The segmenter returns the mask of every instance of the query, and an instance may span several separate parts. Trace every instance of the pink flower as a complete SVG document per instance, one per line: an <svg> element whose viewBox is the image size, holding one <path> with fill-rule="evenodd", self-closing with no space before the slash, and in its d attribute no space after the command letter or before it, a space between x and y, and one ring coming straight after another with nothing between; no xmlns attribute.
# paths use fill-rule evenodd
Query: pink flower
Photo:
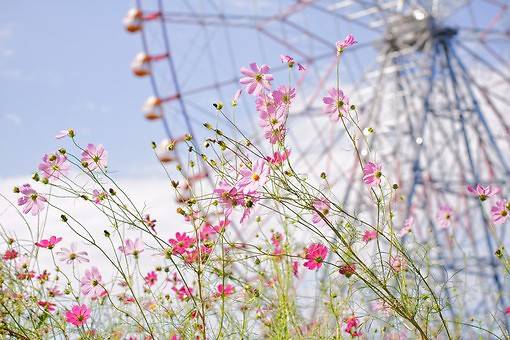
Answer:
<svg viewBox="0 0 510 340"><path fill-rule="evenodd" d="M96 204L102 204L100 203L108 197L108 193L104 191L100 191L96 189L94 189L92 193L93 195L93 199Z"/></svg>
<svg viewBox="0 0 510 340"><path fill-rule="evenodd" d="M441 205L437 216L440 225L442 229L444 229L448 228L451 224L454 217L452 208L449 205L445 204Z"/></svg>
<svg viewBox="0 0 510 340"><path fill-rule="evenodd" d="M18 254L18 252L14 249L7 249L2 257L3 260L12 260L17 258Z"/></svg>
<svg viewBox="0 0 510 340"><path fill-rule="evenodd" d="M273 157L269 156L266 156L265 160L276 166L280 166L287 160L290 155L291 151L290 149L285 149L285 151L283 152L276 151L273 153Z"/></svg>
<svg viewBox="0 0 510 340"><path fill-rule="evenodd" d="M339 271L339 273L349 278L354 274L356 273L356 267L355 263L348 263L350 264L345 264L340 266Z"/></svg>
<svg viewBox="0 0 510 340"><path fill-rule="evenodd" d="M238 89L234 95L232 99L231 105L234 107L236 107L238 105L238 101L240 97L241 93L242 95L242 90L240 89Z"/></svg>
<svg viewBox="0 0 510 340"><path fill-rule="evenodd" d="M326 258L328 253L328 248L322 244L315 243L308 246L310 247L305 248L305 257L308 261L304 262L304 266L311 270L317 269L321 268L323 262Z"/></svg>
<svg viewBox="0 0 510 340"><path fill-rule="evenodd" d="M504 200L498 200L495 205L491 208L491 213L492 219L495 224L501 224L505 222L508 219L509 215L510 207L510 203L503 199Z"/></svg>
<svg viewBox="0 0 510 340"><path fill-rule="evenodd" d="M350 334L353 337L357 337L362 336L362 334L359 330L359 326L360 326L359 320L356 316L352 315L345 320L347 324L345 329L344 329L346 333Z"/></svg>
<svg viewBox="0 0 510 340"><path fill-rule="evenodd" d="M325 199L315 199L312 205L314 209L312 212L312 221L315 225L316 224L324 225L325 223L322 216L320 214L319 216L319 211L326 219L330 211L330 202Z"/></svg>
<svg viewBox="0 0 510 340"><path fill-rule="evenodd" d="M342 54L346 48L352 46L357 43L357 42L353 36L352 34L348 34L344 40L343 41L339 41L336 43L337 53L338 56Z"/></svg>
<svg viewBox="0 0 510 340"><path fill-rule="evenodd" d="M81 326L86 323L87 319L90 317L91 309L90 309L84 304L80 305L74 305L70 311L66 311L65 315L66 317L66 321L71 324L78 327Z"/></svg>
<svg viewBox="0 0 510 340"><path fill-rule="evenodd" d="M254 191L249 191L245 193L245 198L243 202L243 208L244 206L243 214L241 218L240 223L242 224L247 220L250 215L253 208L260 198L258 193Z"/></svg>
<svg viewBox="0 0 510 340"><path fill-rule="evenodd" d="M280 143L282 144L285 139L287 129L283 126L278 127L280 128L270 128L272 129L266 128L264 131L264 136L271 144L275 144Z"/></svg>
<svg viewBox="0 0 510 340"><path fill-rule="evenodd" d="M510 315L510 307L507 307L505 310L505 314L508 315Z"/></svg>
<svg viewBox="0 0 510 340"><path fill-rule="evenodd" d="M219 182L218 187L214 189L214 193L218 196L218 198L224 209L225 217L228 218L232 212L233 208L240 205L244 204L244 196L242 190L238 190L237 186L233 186L222 180Z"/></svg>
<svg viewBox="0 0 510 340"><path fill-rule="evenodd" d="M499 193L500 189L496 187L491 187L493 186L489 185L485 187L477 183L476 187L469 185L467 187L468 192L469 192L474 195L479 197L480 201L484 201L488 198L493 196Z"/></svg>
<svg viewBox="0 0 510 340"><path fill-rule="evenodd" d="M43 162L39 164L38 169L43 172L43 176L48 179L57 179L65 175L69 172L70 164L67 160L66 156L58 153L56 154L52 154L50 155L46 154L42 157Z"/></svg>
<svg viewBox="0 0 510 340"><path fill-rule="evenodd" d="M251 170L246 167L240 170L239 172L242 178L238 183L239 188L245 193L256 191L268 181L270 169L265 160L260 159L255 162Z"/></svg>
<svg viewBox="0 0 510 340"><path fill-rule="evenodd" d="M92 144L88 144L86 148L82 153L81 163L87 163L88 170L94 170L100 168L105 169L107 165L107 152L102 144L96 145Z"/></svg>
<svg viewBox="0 0 510 340"><path fill-rule="evenodd" d="M89 270L85 270L85 274L80 281L81 293L86 296L90 297L92 299L96 299L105 296L107 293L105 289L103 288L103 284L102 277L97 267L93 266Z"/></svg>
<svg viewBox="0 0 510 340"><path fill-rule="evenodd" d="M229 296L233 294L235 290L233 285L229 284L228 284L224 286L223 284L219 284L218 283L216 296L219 297L225 297Z"/></svg>
<svg viewBox="0 0 510 340"><path fill-rule="evenodd" d="M323 109L325 113L329 114L331 121L338 121L339 119L344 113L347 114L349 109L349 98L344 95L343 91L335 88L331 88L328 92L329 96L323 97L323 101L326 105Z"/></svg>
<svg viewBox="0 0 510 340"><path fill-rule="evenodd" d="M206 223L201 229L199 234L200 240L205 241L211 239L217 232L215 228L211 225L208 223Z"/></svg>
<svg viewBox="0 0 510 340"><path fill-rule="evenodd" d="M62 237L51 236L50 239L44 239L40 241L35 243L35 245L41 248L44 248L53 249L55 245L61 241L62 241Z"/></svg>
<svg viewBox="0 0 510 340"><path fill-rule="evenodd" d="M174 287L172 289L177 295L179 300L184 301L191 297L193 289L190 286L189 288L183 285L182 287L178 289Z"/></svg>
<svg viewBox="0 0 510 340"><path fill-rule="evenodd" d="M292 101L296 95L296 89L287 87L282 85L276 90L272 92L273 99L277 108L276 111L282 111L286 115L292 103Z"/></svg>
<svg viewBox="0 0 510 340"><path fill-rule="evenodd" d="M65 129L67 130L63 130L59 131L55 137L57 139L61 139L68 136L70 137L74 137L74 130L72 129Z"/></svg>
<svg viewBox="0 0 510 340"><path fill-rule="evenodd" d="M274 80L273 79L273 75L269 74L270 70L269 66L263 65L259 68L256 63L250 63L250 69L243 67L241 68L241 72L246 76L240 79L240 83L246 85L247 92L250 94L258 95L263 92L263 89L270 90L271 86L270 81Z"/></svg>
<svg viewBox="0 0 510 340"><path fill-rule="evenodd" d="M181 254L185 253L188 248L192 246L195 242L195 239L187 236L185 233L181 233L177 232L175 236L175 239L170 239L169 242L171 244L172 248L174 254Z"/></svg>
<svg viewBox="0 0 510 340"><path fill-rule="evenodd" d="M391 257L389 262L390 266L395 272L399 272L407 269L407 263L406 259L399 255L395 256L393 256Z"/></svg>
<svg viewBox="0 0 510 340"><path fill-rule="evenodd" d="M37 302L37 304L43 308L45 310L49 312L51 312L55 311L56 304L52 303L48 301L41 301L43 300Z"/></svg>
<svg viewBox="0 0 510 340"><path fill-rule="evenodd" d="M306 66L296 62L294 58L290 56L286 55L280 55L280 59L282 63L287 63L288 67L291 68L296 64L298 65L298 70L300 71L304 71L308 68Z"/></svg>
<svg viewBox="0 0 510 340"><path fill-rule="evenodd" d="M363 182L368 185L371 186L375 186L380 184L381 183L382 171L381 173L382 167L380 164L378 164L371 162L367 162L364 167L363 170Z"/></svg>
<svg viewBox="0 0 510 340"><path fill-rule="evenodd" d="M370 241L376 239L378 234L377 231L373 230L367 230L363 235L363 241L368 243Z"/></svg>
<svg viewBox="0 0 510 340"><path fill-rule="evenodd" d="M158 278L156 273L153 270L146 275L144 279L147 285L152 286L156 283Z"/></svg>
<svg viewBox="0 0 510 340"><path fill-rule="evenodd" d="M76 243L72 243L70 249L66 248L61 248L60 252L55 253L59 256L59 261L64 261L68 264L71 264L75 262L80 263L85 262L89 262L89 261L85 256L89 255L88 254L88 253L84 251L79 252L78 250L77 252L77 247Z"/></svg>
<svg viewBox="0 0 510 340"><path fill-rule="evenodd" d="M399 232L399 237L402 237L412 232L412 228L414 224L414 217L411 216L404 221L404 225L400 231Z"/></svg>
<svg viewBox="0 0 510 340"><path fill-rule="evenodd" d="M217 234L223 232L230 223L230 221L226 219L225 220L221 220L218 225L217 225L213 227Z"/></svg>
<svg viewBox="0 0 510 340"><path fill-rule="evenodd" d="M138 258L139 254L144 251L143 242L139 239L138 238L134 240L134 241L130 239L126 239L123 246L119 246L119 251L120 251L126 255L131 255L135 257L136 258Z"/></svg>
<svg viewBox="0 0 510 340"><path fill-rule="evenodd" d="M38 215L40 211L42 211L45 207L44 203L47 202L46 198L42 195L38 193L28 184L24 184L20 189L20 192L23 196L18 199L18 206L24 206L23 213L27 214L30 212L33 216Z"/></svg>

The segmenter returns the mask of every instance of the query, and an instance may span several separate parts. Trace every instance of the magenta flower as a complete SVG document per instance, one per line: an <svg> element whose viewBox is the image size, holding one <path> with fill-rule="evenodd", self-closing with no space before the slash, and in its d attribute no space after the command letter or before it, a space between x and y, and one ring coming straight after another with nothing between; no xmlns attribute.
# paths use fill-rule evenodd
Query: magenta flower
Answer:
<svg viewBox="0 0 510 340"><path fill-rule="evenodd" d="M331 121L338 121L339 119L344 113L347 114L349 109L349 98L345 95L344 95L343 91L335 88L331 88L328 92L329 96L323 97L323 101L326 105L323 110L325 113L329 114Z"/></svg>
<svg viewBox="0 0 510 340"><path fill-rule="evenodd" d="M92 144L88 144L86 148L82 153L81 163L87 163L88 170L94 170L98 168L106 169L107 163L107 152L102 144L96 145Z"/></svg>
<svg viewBox="0 0 510 340"><path fill-rule="evenodd" d="M182 301L184 301L191 297L193 289L190 286L189 288L183 285L182 287L178 289L174 287L172 289L177 295L179 300Z"/></svg>
<svg viewBox="0 0 510 340"><path fill-rule="evenodd" d="M238 183L238 187L245 193L251 192L255 192L268 181L269 177L270 170L268 165L266 161L262 159L258 159L253 166L251 170L246 167L242 168L239 172L242 177Z"/></svg>
<svg viewBox="0 0 510 340"><path fill-rule="evenodd" d="M250 69L243 67L241 68L241 72L246 76L240 79L240 83L246 85L247 93L257 95L261 94L265 89L270 90L271 86L270 81L273 81L273 76L269 73L270 69L268 65L263 65L259 68L256 63L250 63Z"/></svg>
<svg viewBox="0 0 510 340"><path fill-rule="evenodd" d="M89 270L85 270L85 274L80 281L81 293L86 296L90 297L92 299L96 299L105 296L107 293L105 289L103 288L103 284L102 277L97 267L93 266Z"/></svg>
<svg viewBox="0 0 510 340"><path fill-rule="evenodd" d="M440 225L442 229L446 229L447 228L451 225L452 221L454 218L454 214L453 209L447 204L443 204L445 205L441 205L437 216Z"/></svg>
<svg viewBox="0 0 510 340"><path fill-rule="evenodd" d="M412 232L412 228L414 224L414 217L411 216L404 221L404 225L400 231L399 232L399 237L402 237Z"/></svg>
<svg viewBox="0 0 510 340"><path fill-rule="evenodd" d="M280 55L280 59L282 63L286 63L287 64L289 68L293 68L296 63L298 66L298 70L300 71L304 71L308 68L306 66L296 62L294 58L290 56L286 55Z"/></svg>
<svg viewBox="0 0 510 340"><path fill-rule="evenodd" d="M126 239L123 246L119 246L119 251L120 251L126 255L131 255L136 258L138 258L139 254L144 251L143 242L139 239L138 238L134 240L134 241L130 239Z"/></svg>
<svg viewBox="0 0 510 340"><path fill-rule="evenodd" d="M233 208L240 205L243 205L244 201L244 195L241 189L239 189L235 186L233 186L222 180L219 182L218 187L214 189L214 191L223 207L224 211L225 217L228 218L232 212Z"/></svg>
<svg viewBox="0 0 510 340"><path fill-rule="evenodd" d="M175 239L170 239L169 242L171 244L172 248L174 254L182 254L186 252L188 248L189 248L195 243L195 239L187 236L185 233L181 233L177 232L175 236Z"/></svg>
<svg viewBox="0 0 510 340"><path fill-rule="evenodd" d="M275 151L272 157L270 156L266 156L265 160L276 166L280 166L287 160L290 155L291 151L290 149L285 149L284 152Z"/></svg>
<svg viewBox="0 0 510 340"><path fill-rule="evenodd" d="M330 204L328 200L324 199L315 199L313 203L312 204L313 208L315 208L312 212L312 221L315 225L316 224L324 225L325 223L322 216L318 213L320 212L326 219L330 211Z"/></svg>
<svg viewBox="0 0 510 340"><path fill-rule="evenodd" d="M242 93L242 90L240 89L238 89L234 95L232 99L231 105L234 107L236 107L238 105L238 101Z"/></svg>
<svg viewBox="0 0 510 340"><path fill-rule="evenodd" d="M35 243L35 245L41 248L53 249L58 242L62 241L62 237L51 236L49 239L44 239L40 241Z"/></svg>
<svg viewBox="0 0 510 340"><path fill-rule="evenodd" d="M210 239L217 233L216 229L211 225L212 224L206 223L201 229L199 233L200 240L205 241Z"/></svg>
<svg viewBox="0 0 510 340"><path fill-rule="evenodd" d="M225 285L221 284L219 284L218 283L216 296L219 297L226 297L232 295L235 291L234 286L230 284Z"/></svg>
<svg viewBox="0 0 510 340"><path fill-rule="evenodd" d="M43 172L43 176L48 179L57 179L65 175L69 172L70 164L67 160L67 157L64 155L56 153L58 154L50 154L52 155L45 154L42 159L43 162L39 164L38 169Z"/></svg>
<svg viewBox="0 0 510 340"><path fill-rule="evenodd" d="M65 315L66 319L66 322L78 327L84 325L90 316L91 310L84 304L80 305L74 305L70 311L66 311Z"/></svg>
<svg viewBox="0 0 510 340"><path fill-rule="evenodd" d="M363 235L363 241L368 243L370 241L376 239L378 234L377 231L373 230L367 230Z"/></svg>
<svg viewBox="0 0 510 340"><path fill-rule="evenodd" d="M337 53L338 56L342 54L344 51L346 49L351 46L352 46L357 43L357 42L352 34L348 34L343 41L339 41L336 43Z"/></svg>
<svg viewBox="0 0 510 340"><path fill-rule="evenodd" d="M50 312L50 313L56 310L56 304L52 303L48 301L45 301L41 300L37 302L38 305L42 307L45 311Z"/></svg>
<svg viewBox="0 0 510 340"><path fill-rule="evenodd" d="M492 219L495 224L501 224L505 222L508 219L509 215L510 207L510 203L503 199L504 200L498 200L495 205L491 208L491 213Z"/></svg>
<svg viewBox="0 0 510 340"><path fill-rule="evenodd" d="M322 244L316 243L309 245L309 247L305 248L305 258L308 260L303 265L310 270L312 270L321 268L323 262L326 258L328 253L328 248Z"/></svg>
<svg viewBox="0 0 510 340"><path fill-rule="evenodd" d="M407 269L407 262L405 258L399 255L395 256L393 256L391 257L389 262L390 266L395 272L399 272Z"/></svg>
<svg viewBox="0 0 510 340"><path fill-rule="evenodd" d="M30 212L33 216L38 215L40 211L42 211L45 207L44 203L47 202L46 198L42 195L38 193L28 184L23 184L19 190L19 191L23 196L18 199L18 206L24 206L23 213L27 214Z"/></svg>
<svg viewBox="0 0 510 340"><path fill-rule="evenodd" d="M382 171L381 173L382 167L380 164L378 164L371 162L367 162L364 167L363 170L363 182L368 185L371 186L375 186L380 184L381 183Z"/></svg>
<svg viewBox="0 0 510 340"><path fill-rule="evenodd" d="M61 250L55 254L59 255L59 260L64 262L64 261L68 264L73 264L74 262L79 263L85 262L89 262L89 260L85 257L89 254L88 253L84 251L77 251L77 247L76 243L72 243L70 249L68 248L61 248Z"/></svg>
<svg viewBox="0 0 510 340"><path fill-rule="evenodd" d="M488 198L493 196L500 192L500 189L496 187L491 187L493 186L489 185L485 187L477 183L476 187L469 185L467 187L468 192L469 192L475 196L479 197L480 201L484 201Z"/></svg>
<svg viewBox="0 0 510 340"><path fill-rule="evenodd" d="M360 326L359 320L356 316L352 315L346 319L346 324L347 322L346 328L344 329L346 333L350 334L350 336L354 337L358 337L362 336L362 334L359 330L359 326Z"/></svg>
<svg viewBox="0 0 510 340"><path fill-rule="evenodd" d="M146 284L150 286L152 286L156 283L158 278L156 272L152 271L146 275L144 279Z"/></svg>
<svg viewBox="0 0 510 340"><path fill-rule="evenodd" d="M2 259L8 261L6 260L11 260L16 259L19 254L18 253L15 249L7 249L2 257Z"/></svg>

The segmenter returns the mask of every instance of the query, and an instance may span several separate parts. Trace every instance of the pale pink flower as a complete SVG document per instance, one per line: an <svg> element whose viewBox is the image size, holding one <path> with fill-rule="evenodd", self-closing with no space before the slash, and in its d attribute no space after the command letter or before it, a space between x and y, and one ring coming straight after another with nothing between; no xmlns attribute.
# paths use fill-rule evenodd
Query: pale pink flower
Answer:
<svg viewBox="0 0 510 340"><path fill-rule="evenodd" d="M188 248L190 248L195 243L195 239L187 236L185 233L181 233L177 232L175 236L175 239L170 239L169 242L171 244L173 253L176 254L182 254L186 252Z"/></svg>
<svg viewBox="0 0 510 340"><path fill-rule="evenodd" d="M81 293L86 296L90 297L92 299L96 299L105 296L107 293L105 289L103 288L103 284L102 277L97 267L94 266L87 270L86 269L84 275L80 281Z"/></svg>
<svg viewBox="0 0 510 340"><path fill-rule="evenodd" d="M325 222L319 212L326 218L327 218L330 211L330 204L328 200L324 199L315 199L312 204L313 208L314 208L312 212L312 221L314 224L318 224L322 225L326 223Z"/></svg>
<svg viewBox="0 0 510 340"><path fill-rule="evenodd" d="M364 167L363 170L363 182L368 185L371 186L375 186L380 184L381 183L382 171L382 165L371 162L367 162Z"/></svg>
<svg viewBox="0 0 510 340"><path fill-rule="evenodd" d="M221 284L218 284L217 288L217 292L215 295L218 297L226 297L232 295L235 291L234 286L230 284L225 285Z"/></svg>
<svg viewBox="0 0 510 340"><path fill-rule="evenodd" d="M70 249L68 248L61 248L61 250L55 254L59 255L59 260L64 262L64 261L68 264L76 263L89 262L89 260L85 257L89 254L88 253L84 251L77 251L77 247L76 243L73 242L70 247Z"/></svg>
<svg viewBox="0 0 510 340"><path fill-rule="evenodd" d="M15 259L15 266L18 271L25 272L29 270L30 264L30 259L28 256L24 255L22 255Z"/></svg>
<svg viewBox="0 0 510 340"><path fill-rule="evenodd" d="M51 236L49 239L44 239L40 241L35 243L35 245L41 248L46 248L50 249L50 250L54 248L56 244L62 241L62 237Z"/></svg>
<svg viewBox="0 0 510 340"><path fill-rule="evenodd" d="M378 234L377 231L373 230L367 230L363 235L363 241L368 243L370 241L376 239Z"/></svg>
<svg viewBox="0 0 510 340"><path fill-rule="evenodd" d="M280 128L274 128L270 129L268 128L264 130L264 137L272 144L282 143L285 139L287 129L283 126L278 127Z"/></svg>
<svg viewBox="0 0 510 340"><path fill-rule="evenodd" d="M305 258L308 260L304 264L304 266L311 270L318 269L322 267L323 261L327 258L328 252L328 248L322 244L316 243L312 243L309 247L305 248Z"/></svg>
<svg viewBox="0 0 510 340"><path fill-rule="evenodd" d="M331 121L338 121L339 119L344 113L347 114L349 109L349 98L345 95L344 95L343 91L335 88L331 88L328 92L329 96L323 97L323 101L326 105L323 112L329 114Z"/></svg>
<svg viewBox="0 0 510 340"><path fill-rule="evenodd" d="M358 337L363 335L359 329L360 324L359 320L356 316L352 315L345 320L347 324L345 329L344 329L346 333L350 334L350 336L354 337Z"/></svg>
<svg viewBox="0 0 510 340"><path fill-rule="evenodd" d="M508 202L504 199L500 200L498 200L495 205L491 208L491 213L492 219L495 224L502 224L508 219L510 210L510 202Z"/></svg>
<svg viewBox="0 0 510 340"><path fill-rule="evenodd" d="M45 154L42 159L43 162L39 164L38 169L42 172L44 177L50 180L53 179L57 179L65 175L69 172L70 164L67 160L66 156L58 153L49 155Z"/></svg>
<svg viewBox="0 0 510 340"><path fill-rule="evenodd" d="M402 237L412 232L412 228L414 224L414 217L411 216L404 221L404 225L400 231L399 232L398 236L401 237Z"/></svg>
<svg viewBox="0 0 510 340"><path fill-rule="evenodd" d="M74 130L72 129L68 129L64 130L60 130L55 137L57 139L61 139L68 136L70 137L74 137Z"/></svg>
<svg viewBox="0 0 510 340"><path fill-rule="evenodd" d="M65 315L66 319L66 322L78 327L84 325L90 316L91 312L91 309L90 309L84 304L80 305L74 305L71 310L66 311Z"/></svg>
<svg viewBox="0 0 510 340"><path fill-rule="evenodd" d="M231 185L225 181L222 180L214 190L214 194L216 194L219 200L223 207L224 211L225 217L228 218L232 212L233 208L240 205L243 205L244 201L244 195L241 190L236 187Z"/></svg>
<svg viewBox="0 0 510 340"><path fill-rule="evenodd" d="M287 118L287 111L284 109L280 109L276 105L268 106L267 110L259 110L259 124L264 130L266 132L279 129L284 126Z"/></svg>
<svg viewBox="0 0 510 340"><path fill-rule="evenodd" d="M454 213L452 208L447 204L442 204L444 205L441 205L438 213L437 216L440 225L442 229L445 229L449 227L454 219Z"/></svg>
<svg viewBox="0 0 510 340"><path fill-rule="evenodd" d="M469 192L474 195L479 197L480 201L484 201L488 198L493 196L499 193L500 189L496 187L491 187L493 186L489 185L485 187L477 183L476 187L469 185L467 187L468 192Z"/></svg>
<svg viewBox="0 0 510 340"><path fill-rule="evenodd" d="M238 101L242 93L242 90L240 89L238 89L234 95L232 99L231 104L234 108L235 107L238 105Z"/></svg>
<svg viewBox="0 0 510 340"><path fill-rule="evenodd" d="M272 92L273 99L277 108L276 111L283 111L285 116L286 115L292 103L292 101L296 95L296 89L287 87L282 85L276 90Z"/></svg>
<svg viewBox="0 0 510 340"><path fill-rule="evenodd" d="M245 197L243 204L244 209L243 212L240 222L242 224L248 219L251 213L253 208L260 198L258 192L253 191L250 191L246 192Z"/></svg>
<svg viewBox="0 0 510 340"><path fill-rule="evenodd" d="M156 283L158 278L156 272L152 271L146 275L144 279L147 285L152 286Z"/></svg>
<svg viewBox="0 0 510 340"><path fill-rule="evenodd" d="M255 63L250 63L250 69L243 67L241 69L241 73L246 76L240 79L240 83L246 85L247 93L250 94L258 95L265 90L263 89L270 90L271 86L270 81L273 81L273 76L269 73L270 69L268 65L262 65L259 69L259 66Z"/></svg>
<svg viewBox="0 0 510 340"><path fill-rule="evenodd" d="M258 159L252 167L252 170L246 167L242 168L239 172L242 177L238 183L238 187L245 193L256 191L268 181L269 177L270 169L266 161L262 159Z"/></svg>
<svg viewBox="0 0 510 340"><path fill-rule="evenodd" d="M286 149L282 152L276 151L274 152L272 157L270 156L266 156L265 160L276 166L280 166L287 160L290 155L291 151L290 149Z"/></svg>
<svg viewBox="0 0 510 340"><path fill-rule="evenodd" d="M390 257L390 259L389 263L391 268L396 272L398 272L403 271L407 269L407 262L405 258L399 255L395 256Z"/></svg>
<svg viewBox="0 0 510 340"><path fill-rule="evenodd" d="M107 165L107 152L102 144L96 145L92 144L88 144L86 148L82 153L81 162L87 162L89 170L94 170L100 168L105 169Z"/></svg>
<svg viewBox="0 0 510 340"><path fill-rule="evenodd" d="M93 199L96 204L99 204L108 197L108 193L106 191L94 189L92 193L93 195Z"/></svg>
<svg viewBox="0 0 510 340"><path fill-rule="evenodd" d="M40 211L44 210L46 201L47 202L46 198L42 195L38 193L28 184L23 184L19 190L19 191L23 196L19 198L17 202L19 206L24 206L23 211L26 214L30 212L33 216L38 215Z"/></svg>
<svg viewBox="0 0 510 340"><path fill-rule="evenodd" d="M144 245L142 241L138 238L137 237L134 241L130 239L126 239L123 246L119 246L119 251L120 251L126 255L131 255L136 258L138 258L139 254L144 251Z"/></svg>
<svg viewBox="0 0 510 340"><path fill-rule="evenodd" d="M52 303L48 301L43 301L41 300L37 302L38 305L42 307L45 311L50 312L52 312L56 310L56 304Z"/></svg>
<svg viewBox="0 0 510 340"><path fill-rule="evenodd" d="M339 41L336 43L337 53L338 56L342 54L344 51L346 49L351 46L352 46L357 43L357 42L352 34L348 34L343 41Z"/></svg>
<svg viewBox="0 0 510 340"><path fill-rule="evenodd" d="M282 63L286 63L287 64L289 68L293 68L296 63L298 66L298 70L300 71L304 71L307 69L306 65L303 65L299 63L297 63L293 57L286 55L280 55L280 59Z"/></svg>

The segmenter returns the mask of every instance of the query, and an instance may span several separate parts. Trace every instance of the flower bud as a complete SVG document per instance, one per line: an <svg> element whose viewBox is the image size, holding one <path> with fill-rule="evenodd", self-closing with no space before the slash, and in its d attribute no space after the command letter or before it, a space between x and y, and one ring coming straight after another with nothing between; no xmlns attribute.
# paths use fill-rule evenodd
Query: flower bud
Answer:
<svg viewBox="0 0 510 340"><path fill-rule="evenodd" d="M61 216L61 220L65 223L69 220L68 219L65 215L62 214Z"/></svg>

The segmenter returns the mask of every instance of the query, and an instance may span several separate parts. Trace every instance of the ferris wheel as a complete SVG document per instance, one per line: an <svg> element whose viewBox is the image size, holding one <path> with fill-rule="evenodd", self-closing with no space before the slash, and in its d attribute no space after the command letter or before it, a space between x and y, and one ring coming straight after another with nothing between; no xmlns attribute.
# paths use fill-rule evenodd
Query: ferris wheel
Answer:
<svg viewBox="0 0 510 340"><path fill-rule="evenodd" d="M163 137L178 142L187 133L200 137L203 132L202 123L219 119L211 107L213 102L229 103L239 87L240 67L255 61L270 65L275 78L287 80L287 66L280 62L279 55L291 55L308 68L305 73L295 73L293 81L300 101L289 115L287 137L297 164L305 172L319 176L322 171L326 172L336 194L345 205L361 211L366 203L357 193L363 189L361 177L352 156L352 150L346 150L347 137L322 114L322 98L336 82L336 58L334 42L352 32L359 41L341 60L341 85L357 108L362 126L368 128L366 137L385 173L398 184L402 202L397 224L411 217L414 221L413 235L419 240L431 240L436 247L431 262L445 286L445 300L452 318L461 313L466 316L501 313L510 301L509 284L494 254L498 247L490 233L495 233L502 244L509 239L503 228L490 231L487 209L466 191L466 185L494 184L508 193L510 189L510 121L508 117L510 82L510 5L504 0L415 1L393 0L311 0L245 1L223 0L191 1L137 0L125 20L126 30L140 35L142 50L133 63L133 73L149 78L154 95L145 102L145 117L163 125ZM257 118L245 97L241 97L237 123L246 135L259 139ZM448 287L450 282L461 278L471 286L470 301L461 301ZM435 218L446 211L451 218L453 227L445 231ZM178 161L182 155L177 148L173 155L161 155L163 161ZM206 169L203 174L193 176L193 182L207 179Z"/></svg>

